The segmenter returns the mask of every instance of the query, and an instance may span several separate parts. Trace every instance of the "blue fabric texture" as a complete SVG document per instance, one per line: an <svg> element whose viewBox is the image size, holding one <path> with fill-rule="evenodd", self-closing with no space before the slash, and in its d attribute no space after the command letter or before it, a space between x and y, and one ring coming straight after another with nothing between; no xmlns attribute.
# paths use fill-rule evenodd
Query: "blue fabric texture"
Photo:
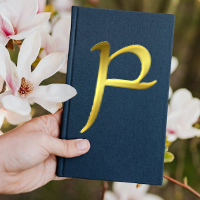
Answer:
<svg viewBox="0 0 200 200"><path fill-rule="evenodd" d="M162 185L163 173L167 110L171 60L172 52L174 25L174 15L111 10L77 7L72 7L72 23L70 41L67 78L66 83L71 85L77 89L77 96L64 104L64 110L62 118L61 139L70 139L85 138L89 140L91 144L91 148L89 152L82 156L70 159L58 158L57 176L89 179L141 183L145 184ZM106 86L103 97L101 107L96 120L92 126L85 133L80 133L81 129L85 126L89 117L93 103L99 67L100 52L98 50L91 52L90 49L96 44L105 41L109 42L111 47L111 54L126 46L137 44L146 47L151 55L152 60L151 67L149 72L142 82L150 82L156 80L158 81L153 87L143 90L138 90ZM112 60L108 68L108 78L112 78L130 80L135 80L141 72L141 64L139 58L135 55L131 53L125 53Z"/></svg>

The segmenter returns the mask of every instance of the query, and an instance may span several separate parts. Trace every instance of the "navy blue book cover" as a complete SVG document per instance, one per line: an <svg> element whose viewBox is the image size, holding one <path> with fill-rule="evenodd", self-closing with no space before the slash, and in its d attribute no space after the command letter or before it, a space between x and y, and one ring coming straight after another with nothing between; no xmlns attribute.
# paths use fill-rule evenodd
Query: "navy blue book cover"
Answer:
<svg viewBox="0 0 200 200"><path fill-rule="evenodd" d="M68 159L64 158L58 158L57 175L63 177L68 177L88 179L128 182L161 185L163 178L164 155L169 85L174 27L174 15L111 10L79 7L72 7L72 19L68 65L67 79L66 83L73 86L77 91L77 95L72 99L64 104L60 138L65 139L87 138L91 144L91 148L89 152L82 156ZM100 79L100 58L103 58L104 52L111 61L107 63L102 60L104 66L108 64L108 70L105 77L110 80L105 83L104 91L100 104L100 108L90 127L85 129L82 134L81 131L88 121L92 112L95 95L99 92L97 87L97 82L101 88L103 83ZM149 53L151 60L150 67L139 82L145 85L139 88L122 87L115 85L116 79L133 81L138 79L142 72L144 65L148 65L147 61L136 53L123 51L128 46L135 45L139 48ZM102 47L101 51L94 47L96 45ZM146 87L145 83L152 83L150 87ZM111 51L103 49L104 44ZM114 54L122 49L118 56ZM100 101L100 97L98 95L96 101Z"/></svg>

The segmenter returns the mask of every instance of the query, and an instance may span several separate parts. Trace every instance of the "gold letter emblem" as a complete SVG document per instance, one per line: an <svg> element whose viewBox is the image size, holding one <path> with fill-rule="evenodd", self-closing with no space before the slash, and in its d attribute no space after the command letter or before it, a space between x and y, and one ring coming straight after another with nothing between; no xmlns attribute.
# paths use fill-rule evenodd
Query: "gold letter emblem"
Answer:
<svg viewBox="0 0 200 200"><path fill-rule="evenodd" d="M151 57L149 52L145 47L138 45L133 45L125 47L119 50L110 56L110 44L107 42L101 42L97 44L90 50L92 51L96 50L100 50L101 55L100 56L100 61L96 89L92 109L87 123L83 129L81 130L81 134L82 133L89 129L95 121L99 111L101 104L104 92L105 85L106 86L120 87L124 88L135 89L139 90L143 89L147 89L153 86L158 81L149 82L151 83L140 82L147 74L150 68L151 64ZM128 53L128 52L132 53L138 56L141 62L141 72L139 76L136 80L130 81L131 80L111 79L107 79L108 66L112 60L113 59L119 55L123 53Z"/></svg>

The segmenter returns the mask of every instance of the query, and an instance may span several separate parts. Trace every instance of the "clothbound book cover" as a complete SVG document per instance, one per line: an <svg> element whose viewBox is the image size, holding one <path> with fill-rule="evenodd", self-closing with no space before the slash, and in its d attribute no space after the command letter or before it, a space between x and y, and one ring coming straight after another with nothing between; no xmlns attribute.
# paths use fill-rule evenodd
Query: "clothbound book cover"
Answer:
<svg viewBox="0 0 200 200"><path fill-rule="evenodd" d="M84 138L90 141L91 147L88 153L79 157L73 158L58 158L57 175L63 177L67 177L137 183L161 185L163 175L165 140L170 72L173 40L174 24L174 15L124 11L78 7L72 7L72 17L68 66L67 79L66 83L73 86L77 91L77 95L72 99L64 104L60 137L63 139L71 139Z"/></svg>

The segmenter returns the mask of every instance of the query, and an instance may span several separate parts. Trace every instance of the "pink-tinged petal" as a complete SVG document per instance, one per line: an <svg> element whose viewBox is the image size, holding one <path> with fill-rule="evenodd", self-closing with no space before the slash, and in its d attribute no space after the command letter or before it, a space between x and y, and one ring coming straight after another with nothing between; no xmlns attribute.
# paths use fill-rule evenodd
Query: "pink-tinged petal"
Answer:
<svg viewBox="0 0 200 200"><path fill-rule="evenodd" d="M34 87L38 86L42 81L50 77L60 70L63 66L67 65L66 60L67 62L67 57L66 53L51 53L41 60L36 68L32 73L30 81L34 84Z"/></svg>
<svg viewBox="0 0 200 200"><path fill-rule="evenodd" d="M12 24L9 20L4 14L0 13L0 30L3 31L6 36L9 36L14 34L14 30Z"/></svg>
<svg viewBox="0 0 200 200"><path fill-rule="evenodd" d="M49 20L50 16L51 13L47 12L43 13L41 13L36 15L32 21L25 26L25 27L18 31L16 35L9 36L11 37L9 38L16 40L20 40L25 38L32 33L37 29L42 26Z"/></svg>
<svg viewBox="0 0 200 200"><path fill-rule="evenodd" d="M76 95L77 93L75 89L71 86L66 84L51 84L47 86L39 86L35 88L34 89L31 93L27 95L27 98L36 98L46 100L52 102L64 102L70 99Z"/></svg>
<svg viewBox="0 0 200 200"><path fill-rule="evenodd" d="M68 13L68 14L57 21L53 27L52 34L52 35L54 38L59 37L64 37L69 40L71 25L71 13Z"/></svg>
<svg viewBox="0 0 200 200"><path fill-rule="evenodd" d="M104 200L118 200L114 193L109 191L106 191L104 196Z"/></svg>
<svg viewBox="0 0 200 200"><path fill-rule="evenodd" d="M17 31L25 25L28 25L32 20L35 16L38 10L38 1L36 0L26 1L28 0L7 0L0 5L0 12L4 14L10 21L17 30Z"/></svg>
<svg viewBox="0 0 200 200"><path fill-rule="evenodd" d="M177 110L184 109L184 108L188 102L192 99L192 95L191 92L186 89L180 89L175 92L174 93L172 97L170 102L170 106L171 110L175 111Z"/></svg>
<svg viewBox="0 0 200 200"><path fill-rule="evenodd" d="M147 194L142 198L139 200L164 200L164 199L157 195L151 194Z"/></svg>
<svg viewBox="0 0 200 200"><path fill-rule="evenodd" d="M25 116L21 115L18 114L10 111L6 111L5 118L6 116L6 120L9 121L7 122L13 125L17 125L31 120L32 118L33 117L29 114Z"/></svg>
<svg viewBox="0 0 200 200"><path fill-rule="evenodd" d="M10 39L7 37L6 36L1 30L0 33L0 43L4 45L5 46L8 42Z"/></svg>
<svg viewBox="0 0 200 200"><path fill-rule="evenodd" d="M0 136L4 134L1 130L0 132Z"/></svg>
<svg viewBox="0 0 200 200"><path fill-rule="evenodd" d="M183 110L184 111L180 117L180 124L184 127L189 128L195 123L196 123L200 115L200 103L199 99L195 98L194 98L190 100L185 106Z"/></svg>
<svg viewBox="0 0 200 200"><path fill-rule="evenodd" d="M6 74L6 81L8 85L15 95L17 93L20 87L21 83L20 77L19 76L17 72L15 64L11 61L11 63L7 63Z"/></svg>
<svg viewBox="0 0 200 200"><path fill-rule="evenodd" d="M176 57L172 57L171 64L171 74L175 71L178 66L179 62L177 58Z"/></svg>
<svg viewBox="0 0 200 200"><path fill-rule="evenodd" d="M21 82L21 81L18 75L15 64L10 60L10 56L8 51L1 43L0 46L0 65L1 67L0 74L2 77L7 83L7 84L13 91L15 93L17 92L20 86Z"/></svg>
<svg viewBox="0 0 200 200"><path fill-rule="evenodd" d="M58 110L62 108L62 103L52 102L47 101L40 98L31 98L30 100L34 102L42 107L46 110L53 114L54 113L58 111Z"/></svg>
<svg viewBox="0 0 200 200"><path fill-rule="evenodd" d="M56 45L53 37L48 34L44 32L42 32L41 35L41 39L42 43L41 47L45 50L42 51L45 51L46 56L47 55L51 53L57 52Z"/></svg>
<svg viewBox="0 0 200 200"><path fill-rule="evenodd" d="M32 64L36 59L39 53L41 45L41 40L40 33L37 31L36 31L33 33L25 39L20 49L20 51L18 57L17 69L19 76L20 74L21 79L22 77L29 78L31 74L31 66Z"/></svg>
<svg viewBox="0 0 200 200"><path fill-rule="evenodd" d="M196 128L192 127L187 129L183 128L181 129L177 132L177 136L181 139L187 139L192 138L198 136L200 136L200 130Z"/></svg>
<svg viewBox="0 0 200 200"><path fill-rule="evenodd" d="M40 13L44 11L46 4L46 0L38 0L38 13Z"/></svg>
<svg viewBox="0 0 200 200"><path fill-rule="evenodd" d="M11 95L8 95L2 98L2 102L3 108L7 110L7 111L11 111L15 113L17 113L21 115L25 116L29 114L30 114L31 110L31 108L27 99L23 99L19 97L13 96L15 95L9 94Z"/></svg>

